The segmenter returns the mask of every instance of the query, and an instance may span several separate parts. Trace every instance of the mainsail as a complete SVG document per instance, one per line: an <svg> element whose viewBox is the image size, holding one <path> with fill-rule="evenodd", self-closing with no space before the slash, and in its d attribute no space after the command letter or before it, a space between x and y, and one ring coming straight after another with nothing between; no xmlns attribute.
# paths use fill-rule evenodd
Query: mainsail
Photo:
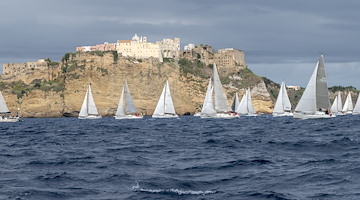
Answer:
<svg viewBox="0 0 360 200"><path fill-rule="evenodd" d="M0 93L0 113L10 113L10 112L7 106L4 98L1 92Z"/></svg>
<svg viewBox="0 0 360 200"><path fill-rule="evenodd" d="M215 110L212 97L213 91L212 85L211 83L211 79L210 77L206 93L205 99L202 107L201 114L209 116L214 115L216 114L216 110Z"/></svg>
<svg viewBox="0 0 360 200"><path fill-rule="evenodd" d="M239 100L238 94L236 91L234 98L231 108L233 112L237 112L236 111L240 103Z"/></svg>
<svg viewBox="0 0 360 200"><path fill-rule="evenodd" d="M216 65L214 62L213 67L213 73L214 87L215 105L215 110L218 112L227 112L232 110L228 104L226 95L220 80Z"/></svg>
<svg viewBox="0 0 360 200"><path fill-rule="evenodd" d="M351 93L349 92L345 101L344 106L342 110L343 112L347 112L351 111L349 112L353 111L353 105L351 95Z"/></svg>
<svg viewBox="0 0 360 200"><path fill-rule="evenodd" d="M353 110L353 114L360 114L360 92L358 95L358 98L356 102L355 106Z"/></svg>
<svg viewBox="0 0 360 200"><path fill-rule="evenodd" d="M239 113L241 115L249 115L255 114L255 110L253 106L251 96L250 89L251 88L247 89L237 109L237 113Z"/></svg>

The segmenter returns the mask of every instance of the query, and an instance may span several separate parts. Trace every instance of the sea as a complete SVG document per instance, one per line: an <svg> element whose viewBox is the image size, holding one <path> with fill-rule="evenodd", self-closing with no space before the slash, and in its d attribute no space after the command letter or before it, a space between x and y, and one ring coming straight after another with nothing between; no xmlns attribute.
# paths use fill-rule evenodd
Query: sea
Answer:
<svg viewBox="0 0 360 200"><path fill-rule="evenodd" d="M19 123L0 123L0 200L31 200L119 200L126 199L141 200L145 199L154 200L209 200L274 199L278 200L331 199L360 199L360 116L347 115L329 119L301 120L285 117L273 118L270 114L257 117L241 117L237 119L202 119L191 116L182 116L178 119L153 119L147 116L142 120L118 120L108 117L96 120L80 120L76 118L25 118Z"/></svg>

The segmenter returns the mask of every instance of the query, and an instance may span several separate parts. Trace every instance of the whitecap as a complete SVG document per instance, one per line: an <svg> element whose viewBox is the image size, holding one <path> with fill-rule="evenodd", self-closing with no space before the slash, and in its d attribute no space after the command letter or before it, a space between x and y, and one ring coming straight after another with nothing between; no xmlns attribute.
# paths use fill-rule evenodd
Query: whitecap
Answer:
<svg viewBox="0 0 360 200"><path fill-rule="evenodd" d="M141 188L138 183L136 185L132 186L132 191L137 192L157 193L162 193L166 194L171 193L169 194L187 195L203 195L212 194L216 193L216 191L208 190L203 191L199 190L198 191L194 190L190 190L174 189L175 188L167 189L151 189Z"/></svg>

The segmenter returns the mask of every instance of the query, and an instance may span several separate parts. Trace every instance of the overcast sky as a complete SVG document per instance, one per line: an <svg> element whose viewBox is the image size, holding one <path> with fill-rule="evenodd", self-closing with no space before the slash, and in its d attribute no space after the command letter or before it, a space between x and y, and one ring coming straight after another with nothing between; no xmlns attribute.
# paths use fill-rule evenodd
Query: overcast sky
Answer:
<svg viewBox="0 0 360 200"><path fill-rule="evenodd" d="M19 62L48 58L59 61L66 52L74 52L76 46L93 45L105 42L114 42L118 40L129 39L136 33L140 36L148 36L148 41L152 42L167 38L180 37L182 46L188 43L211 45L214 49L231 47L245 51L247 65L258 75L265 76L277 82L284 80L287 84L305 86L308 82L320 53L324 54L329 86L338 85L346 86L350 85L360 88L360 82L358 78L360 74L360 0L352 0L245 0L139 0L135 1L117 0L0 0L0 7L0 63Z"/></svg>

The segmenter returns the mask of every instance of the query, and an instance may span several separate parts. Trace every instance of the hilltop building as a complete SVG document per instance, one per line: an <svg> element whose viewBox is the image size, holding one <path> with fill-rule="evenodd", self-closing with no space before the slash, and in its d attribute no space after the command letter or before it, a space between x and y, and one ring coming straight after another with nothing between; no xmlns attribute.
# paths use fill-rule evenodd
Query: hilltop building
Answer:
<svg viewBox="0 0 360 200"><path fill-rule="evenodd" d="M16 76L31 70L41 70L48 69L48 63L43 59L41 59L35 62L16 63L11 63L3 64L3 74L6 75L11 75Z"/></svg>
<svg viewBox="0 0 360 200"><path fill-rule="evenodd" d="M76 51L84 52L89 51L117 51L119 55L126 57L133 57L137 59L144 59L152 57L157 58L162 62L163 58L167 58L178 59L180 51L180 38L168 39L163 39L162 41L158 41L154 43L148 42L147 37L139 37L136 33L131 40L119 40L115 43L106 43L94 46L88 46L76 47Z"/></svg>

